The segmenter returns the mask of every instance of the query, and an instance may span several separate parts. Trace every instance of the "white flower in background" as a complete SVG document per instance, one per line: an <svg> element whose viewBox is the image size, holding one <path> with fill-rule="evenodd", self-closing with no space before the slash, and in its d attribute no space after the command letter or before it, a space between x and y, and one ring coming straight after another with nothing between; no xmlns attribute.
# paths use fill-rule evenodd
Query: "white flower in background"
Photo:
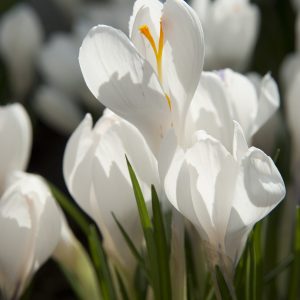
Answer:
<svg viewBox="0 0 300 300"><path fill-rule="evenodd" d="M78 103L74 103L74 100L67 94L57 89L50 86L41 86L37 89L33 104L35 111L43 121L51 127L64 134L70 134L78 125L84 116L78 105Z"/></svg>
<svg viewBox="0 0 300 300"><path fill-rule="evenodd" d="M14 96L19 99L23 99L25 95L29 90L34 79L34 67L35 59L41 46L43 38L43 30L39 19L31 7L25 4L22 4L15 6L2 17L0 25L0 52L6 64L8 69L11 87Z"/></svg>
<svg viewBox="0 0 300 300"><path fill-rule="evenodd" d="M0 107L0 135L1 139L0 160L0 196L4 191L6 182L6 178L8 174L14 171L22 171L26 169L28 162L31 149L32 139L32 130L30 120L24 108L19 104L14 104Z"/></svg>
<svg viewBox="0 0 300 300"><path fill-rule="evenodd" d="M210 257L210 261L213 265L218 264L227 274L231 275L241 255L249 233L256 222L264 217L282 200L285 194L285 188L284 183L278 171L271 158L258 149L253 147L249 148L239 124L235 122L232 143L230 152L221 142L203 131L198 131L194 137L194 143L186 150L179 147L173 153L169 153L171 162L165 170L165 190L168 198L175 207L188 219L193 223L203 240L207 242L206 247ZM170 133L165 142L167 149L171 148L167 144L177 144L175 137Z"/></svg>
<svg viewBox="0 0 300 300"><path fill-rule="evenodd" d="M79 66L78 59L78 55L80 43L76 34L65 34L61 33L52 35L49 41L45 43L40 53L38 66L45 81L45 85L39 88L36 93L33 104L36 112L43 121L59 132L65 134L69 134L75 129L82 119L84 115L83 113L82 104L86 104L94 111L102 109L98 102L88 90L84 82Z"/></svg>
<svg viewBox="0 0 300 300"><path fill-rule="evenodd" d="M235 70L242 71L246 69L255 46L258 34L260 19L258 8L247 0L193 0L191 6L195 9L199 16L204 30L205 38L205 70L219 69L229 67Z"/></svg>
<svg viewBox="0 0 300 300"><path fill-rule="evenodd" d="M64 177L69 191L79 205L90 217L94 219L103 234L105 247L109 254L128 270L133 270L132 265L134 259L128 247L113 218L113 212L138 247L141 245L142 237L137 208L125 159L126 153L134 168L141 183L146 200L150 200L150 184L155 184L158 188L158 173L156 160L140 132L133 126L107 110L92 129L92 118L88 114L71 137L67 145L64 156Z"/></svg>
<svg viewBox="0 0 300 300"><path fill-rule="evenodd" d="M186 113L200 78L203 62L204 51L203 35L200 22L194 11L183 0L167 0L164 5L158 1L140 0L135 3L129 26L129 34L131 41L120 31L110 27L102 25L92 28L84 40L80 50L79 59L81 69L87 85L96 98L113 111L133 124L141 131L153 151L157 153L161 141L170 126L176 128L178 135L182 135Z"/></svg>
<svg viewBox="0 0 300 300"><path fill-rule="evenodd" d="M5 297L9 299L18 299L33 275L52 254L59 242L61 231L61 213L55 202L47 185L41 177L20 172L15 172L11 174L9 182L0 200L0 237L1 241L0 254L0 288Z"/></svg>

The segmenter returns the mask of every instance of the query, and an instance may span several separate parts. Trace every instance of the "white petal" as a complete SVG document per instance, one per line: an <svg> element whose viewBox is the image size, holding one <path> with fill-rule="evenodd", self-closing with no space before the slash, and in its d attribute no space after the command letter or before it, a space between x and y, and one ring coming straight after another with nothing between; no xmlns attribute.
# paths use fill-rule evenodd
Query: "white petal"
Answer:
<svg viewBox="0 0 300 300"><path fill-rule="evenodd" d="M0 132L1 144L0 171L0 195L3 191L5 183L5 177L8 176L11 171L18 170L24 170L27 165L31 148L32 140L32 130L30 120L24 108L19 104L15 104L7 106L0 107Z"/></svg>
<svg viewBox="0 0 300 300"><path fill-rule="evenodd" d="M224 146L231 152L232 146L233 124L231 115L224 88L223 83L219 76L214 73L204 72L202 75L197 89L190 106L187 119L186 132L185 136L190 137L192 132L199 130L203 130L213 137L221 141Z"/></svg>
<svg viewBox="0 0 300 300"><path fill-rule="evenodd" d="M186 159L190 169L194 193L193 201L194 209L197 215L199 221L205 231L206 231L211 242L218 246L219 243L222 246L231 209L238 166L229 153L220 142L207 135L206 133L202 132L202 138L199 134L198 141L186 154ZM205 207L206 216L202 207Z"/></svg>
<svg viewBox="0 0 300 300"><path fill-rule="evenodd" d="M36 92L33 104L35 110L38 115L45 123L59 132L66 135L71 133L77 126L83 118L83 113L80 109L79 105L73 98L61 91L57 89L50 86L41 86Z"/></svg>
<svg viewBox="0 0 300 300"><path fill-rule="evenodd" d="M258 99L256 91L254 85L244 76L229 69L226 69L217 73L223 81L225 90L227 94L227 100L231 109L232 119L237 121L241 126L244 132L247 141L249 141L252 136L253 129L253 125L258 113Z"/></svg>
<svg viewBox="0 0 300 300"><path fill-rule="evenodd" d="M267 73L262 80L259 94L258 105L258 110L254 125L252 131L252 135L263 126L268 119L274 114L279 107L280 103L280 98L278 88L276 83L272 77Z"/></svg>
<svg viewBox="0 0 300 300"><path fill-rule="evenodd" d="M186 116L187 111L198 84L203 67L204 55L204 42L203 33L200 21L198 17L191 7L182 0L167 0L163 7L162 20L162 25L164 33L163 66L162 65L163 80L166 92L170 97L176 118L183 122Z"/></svg>
<svg viewBox="0 0 300 300"><path fill-rule="evenodd" d="M88 86L91 91L103 104L122 117L131 122L141 130L147 139L153 149L157 148L160 140L160 136L165 133L165 127L169 125L170 112L167 101L159 83L158 79L149 63L142 58L128 39L122 32L106 26L97 26L92 29L84 40L80 50L79 60L83 75Z"/></svg>
<svg viewBox="0 0 300 300"><path fill-rule="evenodd" d="M234 127L233 146L233 157L234 157L236 161L240 162L248 150L248 145L241 127L235 120L234 123Z"/></svg>
<svg viewBox="0 0 300 300"><path fill-rule="evenodd" d="M233 204L233 206L240 218L242 223L240 226L245 227L252 226L268 214L271 210L277 206L280 201L285 197L285 186L281 176L272 159L259 149L252 147L247 152L242 161L242 166L239 177L236 193Z"/></svg>
<svg viewBox="0 0 300 300"><path fill-rule="evenodd" d="M65 181L69 191L79 206L88 214L92 217L92 209L90 205L89 199L91 186L92 177L89 171L90 166L92 158L92 153L89 152L91 147L93 143L92 134L92 120L91 115L87 114L83 121L79 125L70 138L67 144L63 160L63 172ZM86 172L84 176L79 172L84 169L86 165Z"/></svg>

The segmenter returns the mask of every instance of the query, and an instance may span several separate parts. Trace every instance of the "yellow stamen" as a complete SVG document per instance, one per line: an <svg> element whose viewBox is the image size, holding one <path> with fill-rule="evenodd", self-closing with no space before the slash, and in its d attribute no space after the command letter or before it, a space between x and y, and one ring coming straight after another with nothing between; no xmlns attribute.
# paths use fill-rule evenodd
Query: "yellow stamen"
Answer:
<svg viewBox="0 0 300 300"><path fill-rule="evenodd" d="M157 68L157 73L161 84L163 84L162 69L162 59L164 43L164 34L162 25L162 21L160 21L160 32L158 44L158 49L151 33L148 26L146 24L141 26L140 25L139 31L140 29L141 34L143 34L149 42L154 52L156 58ZM172 107L171 105L171 101L170 97L166 94L165 95L170 109L170 111Z"/></svg>

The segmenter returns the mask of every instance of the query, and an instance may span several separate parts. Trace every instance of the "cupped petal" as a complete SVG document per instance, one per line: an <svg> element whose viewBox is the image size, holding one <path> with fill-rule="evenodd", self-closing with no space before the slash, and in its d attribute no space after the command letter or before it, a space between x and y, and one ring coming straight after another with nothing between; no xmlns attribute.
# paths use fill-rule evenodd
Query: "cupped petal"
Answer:
<svg viewBox="0 0 300 300"><path fill-rule="evenodd" d="M255 147L251 147L244 156L241 162L241 167L236 190L233 202L233 207L238 214L241 221L240 227L250 227L267 215L272 210L278 205L285 195L285 186L282 178L272 159L263 152Z"/></svg>
<svg viewBox="0 0 300 300"><path fill-rule="evenodd" d="M236 121L233 121L234 125L233 145L232 147L233 149L232 153L235 160L240 163L242 159L248 150L248 145L241 127Z"/></svg>
<svg viewBox="0 0 300 300"><path fill-rule="evenodd" d="M54 87L44 85L38 88L34 99L33 106L36 112L41 119L43 121L52 128L65 135L72 133L78 125L84 116L77 102L70 96L64 92Z"/></svg>
<svg viewBox="0 0 300 300"><path fill-rule="evenodd" d="M4 107L0 107L0 128L1 146L0 169L0 195L4 191L5 183L5 179L9 174L11 172L17 170L24 170L27 165L31 148L32 140L32 129L29 117L22 105L18 104L12 104Z"/></svg>
<svg viewBox="0 0 300 300"><path fill-rule="evenodd" d="M280 98L278 88L276 83L270 74L266 74L262 80L258 97L258 109L256 118L254 122L251 135L254 135L270 118L276 111L279 107L280 103Z"/></svg>
<svg viewBox="0 0 300 300"><path fill-rule="evenodd" d="M175 115L175 123L177 118L180 123L184 123L187 111L200 79L201 73L203 68L204 56L204 41L203 32L200 21L194 10L183 0L167 0L163 8L161 20L162 24L162 28L164 35L164 42L162 62L162 79L165 91L170 98L172 109Z"/></svg>
<svg viewBox="0 0 300 300"><path fill-rule="evenodd" d="M188 111L188 116L186 122L186 133L185 135L187 138L192 136L191 133L199 130L203 130L213 137L221 141L230 153L231 152L232 146L232 141L233 127L232 118L228 101L227 100L227 96L223 86L223 82L218 75L212 72L203 72L195 94ZM189 144L188 139L185 143Z"/></svg>
<svg viewBox="0 0 300 300"><path fill-rule="evenodd" d="M20 172L14 172L10 178L10 183L0 201L0 234L2 243L0 251L0 285L4 292L9 298L13 297L18 298L37 269L51 256L59 241L61 228L61 214L49 189L43 179L38 176Z"/></svg>
<svg viewBox="0 0 300 300"><path fill-rule="evenodd" d="M127 37L121 32L110 27L100 25L92 28L84 40L79 52L79 61L84 78L91 92L106 106L119 115L135 125L144 134L152 149L156 150L160 142L161 137L165 134L166 127L170 127L170 112L167 100L161 88L159 81L150 64L142 58Z"/></svg>

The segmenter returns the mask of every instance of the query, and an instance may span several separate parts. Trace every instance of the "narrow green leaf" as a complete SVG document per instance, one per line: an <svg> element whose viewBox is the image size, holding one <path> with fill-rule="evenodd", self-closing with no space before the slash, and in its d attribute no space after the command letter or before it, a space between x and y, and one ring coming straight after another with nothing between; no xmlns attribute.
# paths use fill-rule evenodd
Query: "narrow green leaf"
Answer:
<svg viewBox="0 0 300 300"><path fill-rule="evenodd" d="M129 236L114 214L113 212L112 215L120 231L128 246L131 252L141 266L143 270L147 273L148 273L148 270L146 268L145 262L143 257L140 254L136 248L134 244Z"/></svg>
<svg viewBox="0 0 300 300"><path fill-rule="evenodd" d="M86 236L88 236L90 231L90 224L86 217L84 215L74 202L73 202L69 199L53 184L48 181L48 184L54 197L59 204L69 216L73 219L83 232Z"/></svg>
<svg viewBox="0 0 300 300"><path fill-rule="evenodd" d="M171 285L170 272L169 259L170 261L169 251L169 247L168 247L163 217L159 200L154 185L151 186L152 201L153 221L154 235L156 246L157 252L158 266L159 270L158 270L161 298L165 300L172 299Z"/></svg>
<svg viewBox="0 0 300 300"><path fill-rule="evenodd" d="M88 237L91 255L92 259L94 263L99 282L100 287L102 294L103 300L115 300L117 299L111 273L105 253L101 243L99 235L95 225L90 225L90 232Z"/></svg>
<svg viewBox="0 0 300 300"><path fill-rule="evenodd" d="M129 296L128 295L123 281L121 276L118 271L119 270L115 270L116 272L118 283L120 288L120 292L122 296L122 300L130 300Z"/></svg>
<svg viewBox="0 0 300 300"><path fill-rule="evenodd" d="M126 156L126 159L130 176L138 208L141 223L143 230L146 243L147 253L147 258L146 262L147 267L150 271L150 284L152 285L155 297L155 299L159 299L160 292L160 288L158 272L159 269L157 257L157 251L155 243L153 228L152 224L147 208L140 186L134 171Z"/></svg>
<svg viewBox="0 0 300 300"><path fill-rule="evenodd" d="M294 252L294 259L291 276L290 283L289 294L289 298L290 300L299 299L300 295L300 284L299 286L300 278L300 208L298 207L297 206L296 213L296 224L295 231Z"/></svg>
<svg viewBox="0 0 300 300"><path fill-rule="evenodd" d="M132 183L133 188L137 204L141 221L142 226L145 233L146 228L147 229L152 229L152 225L151 220L149 216L147 208L141 189L134 171L131 165L126 156L126 159L129 172Z"/></svg>
<svg viewBox="0 0 300 300"><path fill-rule="evenodd" d="M222 300L232 299L231 293L229 288L227 285L226 281L220 268L218 266L215 267L215 271L218 287L221 294Z"/></svg>

